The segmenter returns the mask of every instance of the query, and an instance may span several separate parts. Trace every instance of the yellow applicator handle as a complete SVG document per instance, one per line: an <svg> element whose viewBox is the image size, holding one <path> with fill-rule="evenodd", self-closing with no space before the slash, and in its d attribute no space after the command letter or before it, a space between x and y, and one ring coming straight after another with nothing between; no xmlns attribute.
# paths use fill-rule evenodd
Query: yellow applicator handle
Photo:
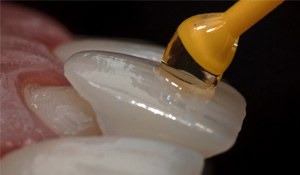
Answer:
<svg viewBox="0 0 300 175"><path fill-rule="evenodd" d="M239 36L260 20L279 5L285 0L240 0L227 10L224 14L225 21L227 26L231 32L231 34L235 36Z"/></svg>
<svg viewBox="0 0 300 175"><path fill-rule="evenodd" d="M184 70L196 76L201 79L210 81L214 84L218 81L231 62L235 53L239 36L283 2L283 0L241 0L237 2L224 13L213 13L197 15L189 18L182 22L167 47L162 62L171 67L178 69ZM217 80L208 80L215 76ZM199 67L197 71L192 69L197 69L196 63Z"/></svg>

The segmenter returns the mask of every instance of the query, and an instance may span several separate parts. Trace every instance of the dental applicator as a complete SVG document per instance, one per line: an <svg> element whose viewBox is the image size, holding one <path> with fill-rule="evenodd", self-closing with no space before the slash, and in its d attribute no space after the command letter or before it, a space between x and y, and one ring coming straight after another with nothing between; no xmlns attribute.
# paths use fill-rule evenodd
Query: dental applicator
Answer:
<svg viewBox="0 0 300 175"><path fill-rule="evenodd" d="M224 72L230 64L234 56L236 49L239 37L252 26L260 20L266 15L283 2L283 0L240 0L223 13L214 13L202 14L191 17L182 22L179 26L171 41L170 41L163 57L163 63L173 68L183 70L195 76L208 84L216 85L221 78ZM185 79L180 77L178 78Z"/></svg>

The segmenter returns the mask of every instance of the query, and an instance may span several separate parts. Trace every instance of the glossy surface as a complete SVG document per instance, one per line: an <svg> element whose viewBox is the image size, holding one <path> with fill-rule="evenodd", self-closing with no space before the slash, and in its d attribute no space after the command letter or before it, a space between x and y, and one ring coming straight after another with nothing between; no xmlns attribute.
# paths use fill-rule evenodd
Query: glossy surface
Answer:
<svg viewBox="0 0 300 175"><path fill-rule="evenodd" d="M184 46L197 63L206 70L211 73L218 76L222 76L223 72L227 69L233 58L235 53L239 36L231 36L226 26L226 22L223 13L210 13L208 14L203 14L194 16L187 19L181 23L177 30L178 37L180 38Z"/></svg>
<svg viewBox="0 0 300 175"><path fill-rule="evenodd" d="M97 51L86 51L74 55L65 65L65 75L79 94L89 102L95 111L103 133L107 135L130 136L135 136L158 139L181 145L198 151L206 157L218 154L226 150L232 146L240 130L245 113L245 102L241 95L231 87L224 83L220 83L215 92L213 89L204 89L200 87L189 84L176 78L166 71L159 67L159 63L126 55L114 53Z"/></svg>
<svg viewBox="0 0 300 175"><path fill-rule="evenodd" d="M269 1L257 1L241 0L237 2L224 13L211 13L196 15L184 20L179 26L176 32L170 42L166 50L166 54L164 56L164 60L166 64L172 55L169 54L172 50L173 45L178 37L183 42L184 47L194 60L205 70L214 75L221 76L230 64L234 56L236 50L238 39L242 34L266 15L283 2L283 0Z"/></svg>

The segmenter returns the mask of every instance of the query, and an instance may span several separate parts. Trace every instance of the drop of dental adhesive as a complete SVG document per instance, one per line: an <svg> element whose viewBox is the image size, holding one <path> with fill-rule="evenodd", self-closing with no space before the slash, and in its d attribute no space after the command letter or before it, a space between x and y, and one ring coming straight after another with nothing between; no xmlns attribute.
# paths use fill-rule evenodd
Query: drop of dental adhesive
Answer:
<svg viewBox="0 0 300 175"><path fill-rule="evenodd" d="M200 154L191 150L167 143L154 140L133 138L107 137L75 137L71 138L63 138L49 141L29 146L14 152L5 157L1 163L3 175L89 175L97 175L101 174L106 175L198 175L202 171L203 163L203 159Z"/></svg>
<svg viewBox="0 0 300 175"><path fill-rule="evenodd" d="M240 130L245 114L245 102L242 96L232 87L222 82L220 82L217 88L206 87L195 79L195 84L181 80L176 77L157 62L143 59L132 56L116 53L100 51L83 51L72 56L65 64L65 75L77 92L90 103L96 114L101 129L105 135L130 136L141 137L160 140L183 146L197 151L206 157L209 157L225 151L231 147L234 143ZM180 71L176 74L182 74Z"/></svg>

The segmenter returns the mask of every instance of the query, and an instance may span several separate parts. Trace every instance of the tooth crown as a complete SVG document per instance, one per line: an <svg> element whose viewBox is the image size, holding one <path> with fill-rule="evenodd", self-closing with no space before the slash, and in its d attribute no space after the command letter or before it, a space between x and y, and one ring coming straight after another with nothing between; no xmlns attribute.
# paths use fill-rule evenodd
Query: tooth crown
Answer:
<svg viewBox="0 0 300 175"><path fill-rule="evenodd" d="M96 135L100 135L100 131L93 110L87 102L79 96L75 89L71 87L61 87L41 86L30 84L32 85L27 85L24 89L24 100L31 111L35 113L44 124L54 132L60 136L73 136Z"/></svg>
<svg viewBox="0 0 300 175"><path fill-rule="evenodd" d="M162 140L187 147L198 151L206 157L213 156L226 150L232 146L239 132L245 113L245 102L242 96L230 86L221 82L216 89L215 93L212 97L204 94L210 94L213 89L203 89L186 83L173 77L159 68L159 63L144 60L134 57L126 55L114 53L97 51L75 53L65 65L65 74L68 79L75 88L86 100L90 102L96 113L103 133L107 135L130 136L136 136Z"/></svg>
<svg viewBox="0 0 300 175"><path fill-rule="evenodd" d="M6 157L1 163L3 175L79 175L97 175L101 174L106 175L182 175L193 175L200 174L203 164L203 158L196 152L174 145L168 143L145 139L129 138L107 137L88 137L82 138L78 137L76 138L68 138L58 139L30 146L12 153Z"/></svg>

